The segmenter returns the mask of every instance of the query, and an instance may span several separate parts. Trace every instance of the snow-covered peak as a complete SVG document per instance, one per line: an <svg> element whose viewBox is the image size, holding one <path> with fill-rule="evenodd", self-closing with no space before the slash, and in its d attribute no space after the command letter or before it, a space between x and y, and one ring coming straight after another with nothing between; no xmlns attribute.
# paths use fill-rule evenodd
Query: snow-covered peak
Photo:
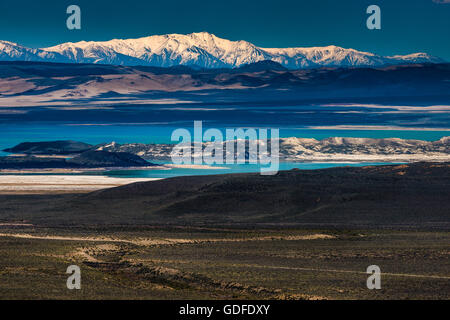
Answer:
<svg viewBox="0 0 450 320"><path fill-rule="evenodd" d="M116 39L101 42L85 41L74 43L66 43L53 47L45 48L46 51L55 52L69 57L77 62L124 64L128 63L115 62L119 55L137 59L134 64L140 64L166 67L174 65L194 65L207 68L224 67L234 67L254 62L268 59L257 46L245 41L232 41L220 38L207 32L201 32L184 35L180 34L157 35L135 39Z"/></svg>
<svg viewBox="0 0 450 320"><path fill-rule="evenodd" d="M420 52L421 53L416 53L405 55L398 55L387 57L390 59L395 60L402 61L406 63L441 63L445 62L443 59L436 57L430 55L426 53Z"/></svg>
<svg viewBox="0 0 450 320"><path fill-rule="evenodd" d="M12 42L4 40L0 40L0 47L13 46L20 46L19 44Z"/></svg>
<svg viewBox="0 0 450 320"><path fill-rule="evenodd" d="M6 60L11 56L18 61L23 54L14 53L17 51L38 52L36 60L40 61L48 56L52 60L64 60L76 63L94 63L124 65L141 65L167 67L177 65L195 66L205 68L219 68L226 67L231 68L266 60L275 61L290 69L309 68L325 66L336 67L346 67L377 66L408 63L443 62L442 60L424 53L416 53L403 56L397 55L389 57L385 57L370 53L334 46L304 48L300 47L290 48L260 48L247 41L233 41L220 38L208 32L199 32L188 34L177 34L157 35L133 39L115 39L107 41L82 41L74 43L70 42L42 49L30 49L5 41L0 43L0 60ZM35 60L30 56L26 56L27 60ZM15 46L15 51L10 49L10 46Z"/></svg>
<svg viewBox="0 0 450 320"><path fill-rule="evenodd" d="M21 45L13 42L0 40L0 61L44 61L53 62L69 62L67 58L57 53L45 51L46 50L28 48Z"/></svg>

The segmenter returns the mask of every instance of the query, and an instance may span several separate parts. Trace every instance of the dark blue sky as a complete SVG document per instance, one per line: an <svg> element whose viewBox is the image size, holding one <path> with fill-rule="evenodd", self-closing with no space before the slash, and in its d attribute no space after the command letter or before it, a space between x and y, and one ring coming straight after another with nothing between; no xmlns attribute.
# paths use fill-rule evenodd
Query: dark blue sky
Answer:
<svg viewBox="0 0 450 320"><path fill-rule="evenodd" d="M17 0L0 2L0 39L7 40L33 47L43 47L69 41L92 40L108 40L114 38L130 38L169 33L186 33L206 31L231 40L246 40L263 47L320 46L332 44L387 55L408 53L422 51L438 56L450 61L450 3L437 4L438 0L255 0L197 0L185 1L173 0L169 1L131 0L118 1L106 0ZM78 4L82 11L82 31L68 31L65 23L67 16L66 9L69 4ZM373 3L379 5L382 10L382 30L369 31L366 27L366 8Z"/></svg>

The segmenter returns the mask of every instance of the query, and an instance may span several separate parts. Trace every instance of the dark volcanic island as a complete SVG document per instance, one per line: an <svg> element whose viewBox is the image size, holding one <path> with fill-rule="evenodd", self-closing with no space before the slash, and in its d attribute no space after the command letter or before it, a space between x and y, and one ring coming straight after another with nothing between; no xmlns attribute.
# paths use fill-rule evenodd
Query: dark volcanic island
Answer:
<svg viewBox="0 0 450 320"><path fill-rule="evenodd" d="M74 169L134 167L149 167L155 165L135 155L125 152L112 152L99 150L95 150L94 146L80 142L68 141L54 141L50 142L34 142L22 143L12 148L4 149L5 152L21 153L18 155L0 157L0 169ZM67 157L60 157L65 155Z"/></svg>

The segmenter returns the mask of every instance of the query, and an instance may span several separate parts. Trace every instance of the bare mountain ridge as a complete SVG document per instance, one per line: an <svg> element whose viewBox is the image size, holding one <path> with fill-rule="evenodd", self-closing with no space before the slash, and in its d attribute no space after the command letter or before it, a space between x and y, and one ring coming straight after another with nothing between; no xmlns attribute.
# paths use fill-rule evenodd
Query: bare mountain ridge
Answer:
<svg viewBox="0 0 450 320"><path fill-rule="evenodd" d="M285 161L346 160L355 160L359 161L366 160L389 160L396 159L400 161L450 161L450 137L444 137L436 141L411 140L395 138L388 138L382 139L335 137L320 140L305 138L288 137L290 138L280 138L279 143L280 159ZM169 160L175 144L145 144L139 143L119 144L115 142L100 144L96 146L74 141L48 141L46 142L25 142L3 151L14 153L20 153L30 155L62 155L81 154L87 151L94 151L116 153L132 154L150 161L154 159ZM203 142L203 149L211 145L211 142ZM223 144L224 154L226 156L225 142ZM239 155L236 147L234 157ZM257 141L261 146L265 142ZM195 149L191 146L193 155Z"/></svg>
<svg viewBox="0 0 450 320"><path fill-rule="evenodd" d="M50 102L65 104L84 104L78 99L89 99L115 103L113 97L131 97L132 101L148 99L151 104L152 93L158 93L159 98L172 99L178 97L174 93L181 95L188 93L179 103L187 99L187 103L202 101L208 98L195 93L201 91L209 91L224 95L230 99L243 99L247 101L258 99L295 100L382 97L426 97L447 95L450 90L450 64L421 64L372 68L330 68L299 70L287 70L275 62L262 62L233 69L220 69L196 70L182 66L168 68L115 66L87 64L65 64L26 62L0 62L0 106L23 106L46 105Z"/></svg>
<svg viewBox="0 0 450 320"><path fill-rule="evenodd" d="M92 149L92 145L81 142L73 141L45 141L43 142L24 142L17 145L11 148L4 149L3 151L11 153L22 153L31 155L35 154L40 155L63 155L78 154Z"/></svg>
<svg viewBox="0 0 450 320"><path fill-rule="evenodd" d="M279 145L280 160L287 161L404 161L408 162L413 161L450 161L450 137L445 137L436 141L409 140L396 138L379 139L361 138L352 138L334 137L321 140L291 137L289 138L280 138ZM114 142L100 146L97 150L105 150L113 152L124 152L136 154L146 159L157 159L166 160L170 159L174 144L118 144ZM203 142L203 150L213 143ZM221 145L224 150L224 158L226 158L225 142ZM191 146L194 157L198 157L202 155L195 155L193 146ZM238 157L239 153L235 150L234 157ZM248 154L246 153L243 157L248 158ZM262 146L264 142L257 142ZM264 145L263 150L267 150ZM244 152L248 151L248 147Z"/></svg>
<svg viewBox="0 0 450 320"><path fill-rule="evenodd" d="M399 165L353 168L349 167L317 170L299 170L281 171L275 176L262 176L257 173L179 177L149 182L142 182L82 195L70 195L63 197L48 195L37 197L14 197L0 203L0 218L17 216L38 225L67 226L105 225L124 226L166 226L244 227L253 228L261 227L350 228L411 228L432 229L437 228L449 230L449 219L448 200L450 191L449 164L415 163L408 165ZM11 211L12 201L22 209Z"/></svg>

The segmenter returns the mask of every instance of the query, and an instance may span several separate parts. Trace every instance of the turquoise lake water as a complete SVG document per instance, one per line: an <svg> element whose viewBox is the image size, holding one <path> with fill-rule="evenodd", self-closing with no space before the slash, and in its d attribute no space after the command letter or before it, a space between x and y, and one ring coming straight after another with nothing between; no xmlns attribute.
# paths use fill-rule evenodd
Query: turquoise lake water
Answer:
<svg viewBox="0 0 450 320"><path fill-rule="evenodd" d="M81 125L59 124L28 124L1 124L0 129L0 149L4 149L26 141L74 140L94 144L116 141L118 143L175 143L170 140L172 131L180 127L170 126L140 125ZM280 127L280 137L297 137L321 139L332 137L355 137L378 138L390 138L415 139L429 141L438 140L445 136L450 136L450 131L398 130L330 130L297 128L287 127ZM225 130L225 127L218 127L218 129ZM184 127L189 130L193 128Z"/></svg>
<svg viewBox="0 0 450 320"><path fill-rule="evenodd" d="M218 174L237 173L260 172L260 167L257 165L243 164L239 165L235 164L233 165L222 165L219 167L225 167L228 169L195 169L179 168L168 170L138 170L110 171L101 174L104 175L119 178L119 177L126 178L167 178L179 176L206 175ZM392 164L390 163L375 163L370 163L280 163L279 170L290 170L295 168L305 170L323 169L325 168L349 166L357 167L371 165L377 165Z"/></svg>
<svg viewBox="0 0 450 320"><path fill-rule="evenodd" d="M228 165L214 165L211 167L218 167L214 169L199 169L183 168L161 169L139 170L121 170L101 172L91 172L71 174L62 174L65 175L98 175L119 178L168 178L180 176L212 175L217 174L239 173L260 172L260 168L258 165L244 164L236 164ZM378 162L344 163L333 163L329 162L325 163L303 163L299 162L295 163L291 163L281 162L279 165L279 170L291 170L295 168L303 170L307 170L322 169L334 167L346 167L344 166L358 167L372 165L383 165L392 164L394 163ZM61 175L60 173L56 174L40 173L22 174L24 175ZM162 164L168 163L170 162L158 161L154 161L155 163ZM8 174L0 174L3 175L10 175Z"/></svg>
<svg viewBox="0 0 450 320"><path fill-rule="evenodd" d="M116 141L118 143L176 143L170 140L173 130L179 128L174 126L136 125L84 125L28 123L20 124L2 124L0 128L1 132L0 139L0 149L11 147L21 142L30 141L73 140L94 144ZM438 140L443 137L450 135L450 131L398 130L325 130L285 127L280 127L280 137L297 137L321 139L332 137L337 137L395 138L410 139L416 139L430 141ZM228 169L194 169L182 168L167 170L136 170L112 171L98 174L116 177L131 178L129 177L163 178L178 176L251 172L259 172L260 168L256 165L245 164L241 165L222 165ZM305 169L317 169L340 166L382 165L387 163L280 163L280 170L289 170L294 168ZM1 151L0 155L7 155ZM225 127L219 128L224 131Z"/></svg>

